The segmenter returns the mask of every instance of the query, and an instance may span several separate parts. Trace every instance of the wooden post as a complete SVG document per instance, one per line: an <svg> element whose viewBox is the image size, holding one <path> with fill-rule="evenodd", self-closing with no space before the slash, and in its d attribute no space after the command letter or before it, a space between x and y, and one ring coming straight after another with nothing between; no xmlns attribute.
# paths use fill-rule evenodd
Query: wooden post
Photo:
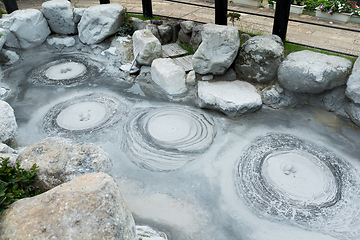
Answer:
<svg viewBox="0 0 360 240"><path fill-rule="evenodd" d="M148 18L152 18L153 16L152 9L152 5L151 0L142 0L143 12L143 16Z"/></svg>
<svg viewBox="0 0 360 240"><path fill-rule="evenodd" d="M285 41L287 29L288 21L289 18L291 1L289 0L277 0L276 3L276 7L274 20L273 29L273 34L277 35L283 40L281 41Z"/></svg>
<svg viewBox="0 0 360 240"><path fill-rule="evenodd" d="M9 14L16 10L18 10L18 6L17 5L16 0L3 0L3 2L5 6L7 13Z"/></svg>
<svg viewBox="0 0 360 240"><path fill-rule="evenodd" d="M228 4L227 0L215 0L215 24L222 25L227 25L227 10Z"/></svg>

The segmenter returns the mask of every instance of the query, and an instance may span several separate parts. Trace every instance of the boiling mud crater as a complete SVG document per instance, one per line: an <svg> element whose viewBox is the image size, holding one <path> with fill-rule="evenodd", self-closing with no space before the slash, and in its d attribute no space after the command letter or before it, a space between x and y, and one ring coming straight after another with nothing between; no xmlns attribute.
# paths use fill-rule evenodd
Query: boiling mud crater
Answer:
<svg viewBox="0 0 360 240"><path fill-rule="evenodd" d="M102 49L74 53L74 49L55 54L43 52L37 56L28 50L21 53L22 61L5 69L3 81L4 89L11 89L5 99L13 106L19 125L19 136L15 143L20 148L49 136L63 136L79 141L93 142L101 146L111 155L114 165L113 176L117 179L137 223L149 225L166 233L170 239L231 239L260 240L305 239L358 239L360 235L359 155L358 140L360 136L360 130L347 120L334 115L340 126L334 129L327 123L317 121L316 115L325 114L323 110L305 106L290 110L276 110L264 108L255 113L236 118L227 118L219 113L197 108L192 92L175 103L170 102L154 89L152 95L144 89L145 84L134 80L134 76L124 74L120 81L108 70L109 58L99 58Z"/></svg>

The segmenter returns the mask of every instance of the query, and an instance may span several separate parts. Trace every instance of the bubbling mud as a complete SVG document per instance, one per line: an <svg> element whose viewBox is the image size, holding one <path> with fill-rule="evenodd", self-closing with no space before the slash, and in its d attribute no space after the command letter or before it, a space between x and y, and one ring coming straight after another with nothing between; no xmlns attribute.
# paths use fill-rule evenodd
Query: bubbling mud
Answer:
<svg viewBox="0 0 360 240"><path fill-rule="evenodd" d="M70 54L64 54L54 59L47 63L43 64L32 70L27 78L29 82L36 85L55 86L61 86L72 87L83 83L90 80L91 78L95 78L101 72L98 67L98 63L96 63L84 57Z"/></svg>
<svg viewBox="0 0 360 240"><path fill-rule="evenodd" d="M239 197L244 200L254 213L262 217L284 221L304 227L308 229L320 231L335 236L360 237L360 222L353 222L359 215L359 180L353 168L346 162L337 157L334 153L291 135L271 133L264 136L256 138L244 152L236 167L235 178L235 184Z"/></svg>
<svg viewBox="0 0 360 240"><path fill-rule="evenodd" d="M166 106L157 108L150 108L145 111L140 111L132 117L125 127L126 137L124 147L128 150L131 160L140 167L153 171L169 171L179 169L189 161L193 160L197 155L206 151L212 143L216 133L216 128L213 119L202 111L188 107L174 106Z"/></svg>
<svg viewBox="0 0 360 240"><path fill-rule="evenodd" d="M55 136L55 135L64 137L75 138L90 134L97 134L116 125L122 118L124 113L128 111L126 100L121 101L118 97L114 97L107 94L94 93L83 96L76 97L66 101L58 103L50 109L40 123L39 128L41 132L48 136Z"/></svg>

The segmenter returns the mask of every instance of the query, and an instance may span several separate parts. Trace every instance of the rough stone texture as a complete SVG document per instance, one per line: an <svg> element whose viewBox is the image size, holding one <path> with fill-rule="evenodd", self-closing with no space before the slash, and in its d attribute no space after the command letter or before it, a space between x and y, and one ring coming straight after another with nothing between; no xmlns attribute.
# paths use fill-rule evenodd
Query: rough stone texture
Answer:
<svg viewBox="0 0 360 240"><path fill-rule="evenodd" d="M129 36L125 36L127 37L117 37L113 39L108 50L104 50L112 54L117 56L118 61L122 63L123 64L127 63L131 63L134 59L133 52L133 42L131 37Z"/></svg>
<svg viewBox="0 0 360 240"><path fill-rule="evenodd" d="M168 58L159 58L154 60L151 66L151 73L152 79L158 86L162 88L162 90L168 94L168 95L173 96L179 95L185 93L187 90L185 80L186 74L183 68L175 63L172 59Z"/></svg>
<svg viewBox="0 0 360 240"><path fill-rule="evenodd" d="M190 85L191 86L195 86L196 84L196 74L194 70L191 70L186 76L186 84Z"/></svg>
<svg viewBox="0 0 360 240"><path fill-rule="evenodd" d="M244 43L252 37L248 34L244 33L240 35L240 41Z"/></svg>
<svg viewBox="0 0 360 240"><path fill-rule="evenodd" d="M7 145L3 143L0 143L0 153L8 153L17 154L17 151L13 149Z"/></svg>
<svg viewBox="0 0 360 240"><path fill-rule="evenodd" d="M306 50L289 54L285 60L280 65L278 72L278 80L283 87L291 91L296 92L319 93L325 90L331 89L345 84L351 71L352 63L351 61L341 57L327 55Z"/></svg>
<svg viewBox="0 0 360 240"><path fill-rule="evenodd" d="M216 24L205 24L202 33L202 42L197 50L193 56L192 63L195 72L202 74L210 74L219 75L224 74L233 62L237 55L240 44L238 30L236 27L215 25Z"/></svg>
<svg viewBox="0 0 360 240"><path fill-rule="evenodd" d="M180 25L181 31L182 29L184 33L187 34L191 33L194 26L195 28L196 24L194 21L182 21L181 23L180 21Z"/></svg>
<svg viewBox="0 0 360 240"><path fill-rule="evenodd" d="M193 26L191 37L189 42L194 51L196 51L201 43L202 41L201 31L203 30L203 25L198 25L194 27Z"/></svg>
<svg viewBox="0 0 360 240"><path fill-rule="evenodd" d="M94 44L102 42L106 38L112 35L118 31L123 22L125 14L125 9L121 5L113 3L115 4L109 4L95 5L90 7L85 10L81 19L78 25L79 38L83 43L90 44Z"/></svg>
<svg viewBox="0 0 360 240"><path fill-rule="evenodd" d="M237 79L236 72L231 68L229 68L226 73L222 75L218 75L214 76L213 80L216 81L231 81Z"/></svg>
<svg viewBox="0 0 360 240"><path fill-rule="evenodd" d="M71 47L75 45L76 43L76 41L74 37L66 37L63 36L59 37L49 37L46 41L48 44L60 50L66 47Z"/></svg>
<svg viewBox="0 0 360 240"><path fill-rule="evenodd" d="M2 28L0 28L0 33L2 36L0 38L0 49L2 49L6 41L6 36L9 32L9 31Z"/></svg>
<svg viewBox="0 0 360 240"><path fill-rule="evenodd" d="M183 43L189 44L191 39L191 35L189 34L183 33L185 32L181 29L178 34L178 41L182 42Z"/></svg>
<svg viewBox="0 0 360 240"><path fill-rule="evenodd" d="M7 145L6 144L0 143L0 157L6 159L4 158L9 158L10 164L15 165L17 157L18 157L17 151L13 149ZM1 163L2 159L0 159L0 165L1 167Z"/></svg>
<svg viewBox="0 0 360 240"><path fill-rule="evenodd" d="M172 30L170 26L168 25L161 25L159 26L158 27L159 34L160 36L162 45L163 44L165 44L170 42L172 38Z"/></svg>
<svg viewBox="0 0 360 240"><path fill-rule="evenodd" d="M158 26L155 25L150 23L151 24L148 24L145 26L145 30L146 29L150 30L153 35L161 42L161 38L159 33Z"/></svg>
<svg viewBox="0 0 360 240"><path fill-rule="evenodd" d="M48 23L51 30L56 33L63 34L75 34L77 31L76 25L74 21L74 17L73 10L71 4L68 0L53 0L49 1L43 2L41 11L46 19Z"/></svg>
<svg viewBox="0 0 360 240"><path fill-rule="evenodd" d="M12 13L7 17L2 19L0 24L2 28L8 30L9 32L7 35L5 45L9 47L28 49L39 45L43 43L51 32L48 25L46 20L43 15L39 10L31 9L25 10L17 10Z"/></svg>
<svg viewBox="0 0 360 240"><path fill-rule="evenodd" d="M5 143L9 143L15 139L18 129L13 109L7 102L0 100L0 142Z"/></svg>
<svg viewBox="0 0 360 240"><path fill-rule="evenodd" d="M251 112L253 112L261 108L262 104L261 97L257 92L254 86L249 83L242 81L237 80L230 82L204 82L202 81L198 82L198 102L199 106L203 108L207 108L219 110L226 114L231 116L240 115Z"/></svg>
<svg viewBox="0 0 360 240"><path fill-rule="evenodd" d="M150 30L146 29L142 29L144 30L138 30L134 32L133 37L134 55L138 64L143 65L151 65L151 64L154 59L162 57L162 50L160 41L152 34Z"/></svg>
<svg viewBox="0 0 360 240"><path fill-rule="evenodd" d="M306 94L299 93L295 93L291 92L286 89L284 89L277 81L276 83L264 89L263 90L261 96L262 96L262 100L264 104L273 108L292 108L299 104L306 102L307 98Z"/></svg>
<svg viewBox="0 0 360 240"><path fill-rule="evenodd" d="M86 9L87 8L74 8L73 11L73 20L76 25L77 27L77 25L80 21Z"/></svg>
<svg viewBox="0 0 360 240"><path fill-rule="evenodd" d="M171 27L172 31L172 42L173 42L177 41L178 37L178 34L180 30L180 23L177 21L171 21L166 24Z"/></svg>
<svg viewBox="0 0 360 240"><path fill-rule="evenodd" d="M353 122L357 125L360 126L360 104L352 103L354 102L350 102L345 105L345 111Z"/></svg>
<svg viewBox="0 0 360 240"><path fill-rule="evenodd" d="M280 64L284 59L284 49L283 44L279 36L273 35L267 36L256 36L250 39L245 43L241 46L238 58L236 59L234 68L238 76L242 79L250 82L261 83L267 83L272 81L276 78L277 74L277 70Z"/></svg>
<svg viewBox="0 0 360 240"><path fill-rule="evenodd" d="M19 61L20 60L20 56L14 51L8 50L3 49L3 52L5 56L10 60L4 64L6 65L11 65Z"/></svg>
<svg viewBox="0 0 360 240"><path fill-rule="evenodd" d="M346 86L341 86L336 88L324 91L324 92L317 94L311 94L308 100L308 103L326 110L335 112L340 111L343 109L345 102L346 97L345 96L345 92Z"/></svg>
<svg viewBox="0 0 360 240"><path fill-rule="evenodd" d="M161 232L158 232L154 230L148 226L136 226L136 230L137 238L140 240L166 240L168 239L165 233Z"/></svg>
<svg viewBox="0 0 360 240"><path fill-rule="evenodd" d="M5 211L0 219L0 233L1 239L71 239L75 240L79 239L91 239L95 240L102 239L135 240L136 236L134 220L129 210L117 184L110 176L104 173L92 173L76 178L70 182L61 185L35 197L22 199L12 204Z"/></svg>
<svg viewBox="0 0 360 240"><path fill-rule="evenodd" d="M84 174L92 172L111 172L112 163L108 154L99 147L93 144L76 144L68 139L57 137L53 137L51 138L47 138L28 147L20 153L18 160L24 169L30 169L35 162L39 167L36 171L37 173L37 178L36 185L42 190L48 190Z"/></svg>
<svg viewBox="0 0 360 240"><path fill-rule="evenodd" d="M143 20L140 19L135 17L131 17L130 20L134 25L134 30L137 31L135 30L140 30L145 29L146 25Z"/></svg>
<svg viewBox="0 0 360 240"><path fill-rule="evenodd" d="M347 82L346 95L348 97L354 102L358 104L360 104L360 57L358 57L358 58L355 62L353 67L352 72Z"/></svg>

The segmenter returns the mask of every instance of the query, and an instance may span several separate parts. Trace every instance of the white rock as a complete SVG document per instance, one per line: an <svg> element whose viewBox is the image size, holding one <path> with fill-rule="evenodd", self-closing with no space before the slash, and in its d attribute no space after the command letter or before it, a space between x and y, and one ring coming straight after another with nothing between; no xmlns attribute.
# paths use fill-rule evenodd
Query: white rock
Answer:
<svg viewBox="0 0 360 240"><path fill-rule="evenodd" d="M62 46L71 47L75 45L76 41L74 37L52 37L47 39L47 43L50 45L55 45Z"/></svg>
<svg viewBox="0 0 360 240"><path fill-rule="evenodd" d="M85 10L81 19L78 25L79 38L83 43L90 44L94 44L102 42L106 38L116 33L119 29L123 22L125 14L125 9L121 5L117 4L104 4L92 6Z"/></svg>
<svg viewBox="0 0 360 240"><path fill-rule="evenodd" d="M205 75L201 77L201 80L204 81L208 81L213 80L214 76L215 75L209 74L207 75Z"/></svg>
<svg viewBox="0 0 360 240"><path fill-rule="evenodd" d="M159 58L154 60L151 66L151 71L152 81L164 90L168 95L173 96L179 95L185 93L187 90L185 82L185 78L186 74L183 68L175 63L172 59L168 58Z"/></svg>
<svg viewBox="0 0 360 240"><path fill-rule="evenodd" d="M324 54L305 50L302 51L290 53L280 65L278 71L278 80L282 86L290 91L294 92L315 93L319 93L345 84L351 71L352 63L350 60L336 56L331 56Z"/></svg>
<svg viewBox="0 0 360 240"><path fill-rule="evenodd" d="M358 56L358 58L355 62L353 67L352 72L347 82L346 95L348 97L355 103L360 104L360 59Z"/></svg>
<svg viewBox="0 0 360 240"><path fill-rule="evenodd" d="M187 34L191 33L194 26L195 28L196 24L194 21L182 21L181 23L180 21L180 26L184 33Z"/></svg>
<svg viewBox="0 0 360 240"><path fill-rule="evenodd" d="M189 86L194 86L196 83L196 74L194 70L191 70L186 76L186 84L191 85Z"/></svg>
<svg viewBox="0 0 360 240"><path fill-rule="evenodd" d="M360 104L352 103L354 102L350 102L345 105L345 111L353 122L357 125L360 126Z"/></svg>
<svg viewBox="0 0 360 240"><path fill-rule="evenodd" d="M148 226L138 226L137 224L136 229L136 234L138 239L141 240L167 240L167 235L166 237L165 233L160 232L160 233L157 232Z"/></svg>
<svg viewBox="0 0 360 240"><path fill-rule="evenodd" d="M3 49L5 50L3 50L5 55L11 60L4 65L11 65L19 61L20 60L20 56L14 51L8 50Z"/></svg>
<svg viewBox="0 0 360 240"><path fill-rule="evenodd" d="M18 128L15 117L13 108L6 102L1 100L0 101L0 142L4 143L8 143L12 141L13 141L16 136Z"/></svg>
<svg viewBox="0 0 360 240"><path fill-rule="evenodd" d="M198 81L198 103L200 107L205 108L216 109L221 111L230 116L240 115L258 110L262 105L261 96L257 92L254 86L249 83L242 81L237 80L231 82L227 81L221 82L210 82Z"/></svg>
<svg viewBox="0 0 360 240"><path fill-rule="evenodd" d="M77 25L80 21L86 8L74 8L73 11L73 19L75 24Z"/></svg>
<svg viewBox="0 0 360 240"><path fill-rule="evenodd" d="M111 159L107 153L99 147L93 144L76 144L68 139L57 137L50 138L47 138L28 147L21 152L18 159L22 168L29 170L35 162L39 167L37 171L37 178L36 185L42 190L48 190L84 174L92 172L104 172L108 173L111 171L112 165Z"/></svg>
<svg viewBox="0 0 360 240"><path fill-rule="evenodd" d="M145 29L134 31L133 38L134 55L138 64L143 65L151 65L151 64L154 59L162 57L162 50L160 41L152 34L150 30L146 29Z"/></svg>
<svg viewBox="0 0 360 240"><path fill-rule="evenodd" d="M225 73L229 67L230 67L237 55L240 44L238 29L236 27L228 26L223 26L212 24L207 24L203 26L203 31L201 32L202 38L202 42L197 50L193 56L192 63L193 67L196 72L204 75L207 74L221 75Z"/></svg>
<svg viewBox="0 0 360 240"><path fill-rule="evenodd" d="M33 9L28 9L26 10L18 10L13 12L6 18L2 20L2 28L9 30L9 33L6 40L5 45L9 47L20 48L28 49L39 45L43 43L51 32L49 28L46 20L43 15L39 10Z"/></svg>
<svg viewBox="0 0 360 240"><path fill-rule="evenodd" d="M1 33L0 42L0 48L1 50L6 41L6 36L9 32L9 31L2 28L0 28L0 35Z"/></svg>
<svg viewBox="0 0 360 240"><path fill-rule="evenodd" d="M48 23L51 30L56 33L63 34L75 34L77 31L76 25L74 21L74 17L73 10L71 4L68 0L53 0L49 1L43 2L41 11L46 19Z"/></svg>
<svg viewBox="0 0 360 240"><path fill-rule="evenodd" d="M93 239L100 240L106 239L135 240L136 238L135 225L134 220L119 187L113 178L106 174L97 172L84 175L41 194L34 197L22 199L12 204L5 211L0 219L0 239L79 239L89 240Z"/></svg>

